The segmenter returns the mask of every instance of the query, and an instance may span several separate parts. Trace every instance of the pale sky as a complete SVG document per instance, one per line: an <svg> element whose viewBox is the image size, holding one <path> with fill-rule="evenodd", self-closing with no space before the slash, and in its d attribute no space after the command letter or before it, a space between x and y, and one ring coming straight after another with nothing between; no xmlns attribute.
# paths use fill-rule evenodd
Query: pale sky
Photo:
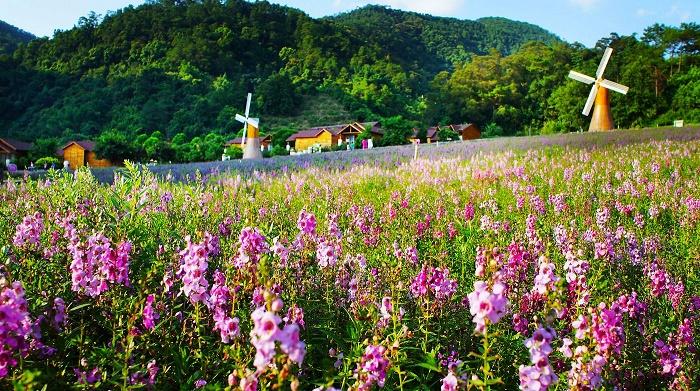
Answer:
<svg viewBox="0 0 700 391"><path fill-rule="evenodd" d="M570 42L577 41L592 47L597 40L614 32L623 35L642 32L644 28L656 22L678 26L682 22L697 22L700 18L700 0L558 0L535 0L531 1L517 0L376 0L372 2L353 0L274 0L270 2L288 5L302 10L314 17L327 16L350 10L370 3L387 5L395 8L463 19L475 19L487 16L499 16L532 23L543 27ZM52 36L55 29L69 29L75 25L79 17L87 15L91 10L103 15L109 10L115 10L131 4L137 5L143 2L139 0L0 0L0 19L39 36Z"/></svg>

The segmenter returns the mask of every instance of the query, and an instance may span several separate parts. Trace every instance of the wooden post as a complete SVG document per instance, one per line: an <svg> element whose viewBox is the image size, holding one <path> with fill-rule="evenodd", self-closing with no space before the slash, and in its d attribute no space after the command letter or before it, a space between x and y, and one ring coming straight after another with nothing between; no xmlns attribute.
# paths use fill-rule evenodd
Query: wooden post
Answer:
<svg viewBox="0 0 700 391"><path fill-rule="evenodd" d="M418 142L416 141L414 141L414 160L417 160L418 146Z"/></svg>

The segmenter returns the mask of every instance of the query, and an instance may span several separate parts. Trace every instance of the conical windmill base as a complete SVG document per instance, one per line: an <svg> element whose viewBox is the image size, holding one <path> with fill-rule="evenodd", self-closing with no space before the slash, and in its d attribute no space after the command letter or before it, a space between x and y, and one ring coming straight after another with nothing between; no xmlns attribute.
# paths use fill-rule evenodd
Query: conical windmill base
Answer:
<svg viewBox="0 0 700 391"><path fill-rule="evenodd" d="M263 158L261 150L260 137L251 138L247 139L244 149L243 159L261 159Z"/></svg>
<svg viewBox="0 0 700 391"><path fill-rule="evenodd" d="M614 124L610 108L609 93L608 88L600 87L597 92L593 112L589 129L590 132L603 131L609 131L614 129Z"/></svg>

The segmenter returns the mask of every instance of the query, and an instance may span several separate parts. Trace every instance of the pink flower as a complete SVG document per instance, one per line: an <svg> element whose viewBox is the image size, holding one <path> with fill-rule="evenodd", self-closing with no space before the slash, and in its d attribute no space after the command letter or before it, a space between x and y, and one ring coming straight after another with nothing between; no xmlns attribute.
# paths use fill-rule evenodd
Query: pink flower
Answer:
<svg viewBox="0 0 700 391"><path fill-rule="evenodd" d="M203 243L192 243L191 239L188 235L185 239L187 244L186 248L180 252L182 262L178 274L183 284L181 291L194 304L200 302L206 303L209 295L207 290L210 285L206 278L209 256L206 248Z"/></svg>
<svg viewBox="0 0 700 391"><path fill-rule="evenodd" d="M470 308L470 312L473 316L473 320L477 326L476 330L479 334L484 332L488 323L495 324L505 315L507 308L508 302L504 295L505 286L499 282L495 283L490 293L487 284L482 281L474 281L474 291L468 294L468 299Z"/></svg>
<svg viewBox="0 0 700 391"><path fill-rule="evenodd" d="M299 214L297 222L297 226L302 233L308 235L315 235L316 231L316 219L314 215L303 210Z"/></svg>
<svg viewBox="0 0 700 391"><path fill-rule="evenodd" d="M441 386L441 391L456 391L457 389L458 384L458 380L452 372L449 372L447 376L443 378Z"/></svg>
<svg viewBox="0 0 700 391"><path fill-rule="evenodd" d="M386 348L380 345L369 345L366 348L359 364L355 371L354 377L358 380L358 390L370 390L375 383L378 387L383 387L386 379L387 370L389 367L390 363L387 357L385 356Z"/></svg>
<svg viewBox="0 0 700 391"><path fill-rule="evenodd" d="M21 223L17 226L13 242L14 245L21 248L39 248L41 234L44 228L44 225L42 215L38 212L34 213L34 214L26 216Z"/></svg>

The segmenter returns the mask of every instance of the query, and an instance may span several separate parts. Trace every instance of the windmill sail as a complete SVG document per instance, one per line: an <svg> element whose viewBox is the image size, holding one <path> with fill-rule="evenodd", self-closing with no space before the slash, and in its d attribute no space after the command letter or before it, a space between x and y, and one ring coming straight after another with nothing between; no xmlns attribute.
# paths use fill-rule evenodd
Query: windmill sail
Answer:
<svg viewBox="0 0 700 391"><path fill-rule="evenodd" d="M596 83L592 88L589 94L588 100L587 100L582 113L583 115L588 116L595 101L598 90L598 86Z"/></svg>
<svg viewBox="0 0 700 391"><path fill-rule="evenodd" d="M596 72L596 79L600 79L602 76L606 68L613 51L613 49L609 47L606 49L602 59Z"/></svg>
<svg viewBox="0 0 700 391"><path fill-rule="evenodd" d="M570 70L568 77L575 80L582 82L586 84L591 84L595 82L595 78L586 75L572 70L571 72Z"/></svg>
<svg viewBox="0 0 700 391"><path fill-rule="evenodd" d="M620 84L612 81L606 80L604 80L600 82L600 86L604 87L611 90L618 92L622 94L627 94L629 87Z"/></svg>

